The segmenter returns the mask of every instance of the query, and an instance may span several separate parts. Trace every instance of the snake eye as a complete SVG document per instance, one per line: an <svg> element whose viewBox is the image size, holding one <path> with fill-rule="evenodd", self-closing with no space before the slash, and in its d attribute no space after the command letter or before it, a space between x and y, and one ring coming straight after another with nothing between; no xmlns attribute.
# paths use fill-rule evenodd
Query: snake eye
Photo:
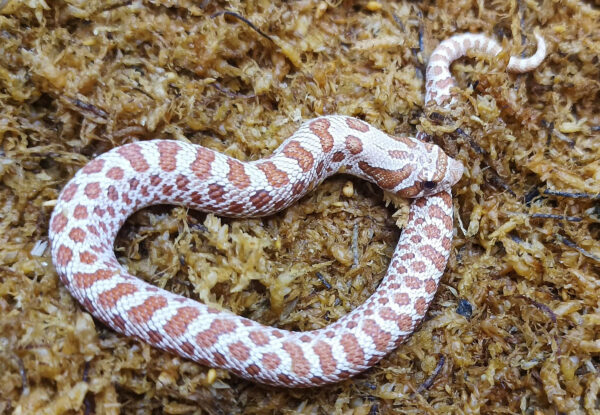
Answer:
<svg viewBox="0 0 600 415"><path fill-rule="evenodd" d="M425 189L429 190L433 190L437 185L437 183L433 181L423 181L422 184Z"/></svg>

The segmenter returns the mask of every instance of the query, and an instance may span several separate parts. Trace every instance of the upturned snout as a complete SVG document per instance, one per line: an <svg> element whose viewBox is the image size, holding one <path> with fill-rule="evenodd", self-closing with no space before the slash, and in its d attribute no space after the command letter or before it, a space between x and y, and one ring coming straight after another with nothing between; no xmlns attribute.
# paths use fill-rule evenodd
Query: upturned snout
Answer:
<svg viewBox="0 0 600 415"><path fill-rule="evenodd" d="M448 173L448 177L449 185L452 186L458 182L462 176L464 172L464 167L460 161L454 159L449 157Z"/></svg>

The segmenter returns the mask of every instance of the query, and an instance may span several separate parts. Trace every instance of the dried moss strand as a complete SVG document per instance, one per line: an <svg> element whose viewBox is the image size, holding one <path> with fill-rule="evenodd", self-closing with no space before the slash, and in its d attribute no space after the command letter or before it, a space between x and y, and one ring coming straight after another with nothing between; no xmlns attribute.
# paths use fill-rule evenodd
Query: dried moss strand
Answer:
<svg viewBox="0 0 600 415"><path fill-rule="evenodd" d="M222 15L230 16L236 18L246 24L255 31L262 36L272 42L275 43L275 42L272 38L257 27L254 24L244 17L234 12L230 11L220 11L210 15L211 19L215 18Z"/></svg>

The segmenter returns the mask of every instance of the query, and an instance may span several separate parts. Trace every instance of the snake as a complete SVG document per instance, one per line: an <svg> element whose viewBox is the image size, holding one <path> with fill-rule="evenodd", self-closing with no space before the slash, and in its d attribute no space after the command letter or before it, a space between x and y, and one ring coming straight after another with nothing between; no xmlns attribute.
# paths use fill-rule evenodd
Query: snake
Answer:
<svg viewBox="0 0 600 415"><path fill-rule="evenodd" d="M326 115L305 122L268 157L253 161L241 161L206 147L175 140L153 140L132 142L112 149L88 162L65 185L56 201L49 224L52 260L60 280L76 300L97 319L118 333L136 338L155 347L209 367L222 368L240 377L264 384L285 387L314 387L347 379L371 367L408 338L422 321L436 292L452 248L453 224L453 203L450 189L463 175L463 165L418 133L416 137L388 134L360 119L342 115ZM407 220L385 274L374 293L363 303L328 326L310 331L298 332L271 327L154 286L130 274L116 259L113 246L118 231L131 214L150 205L161 204L178 205L229 217L258 217L270 215L291 205L330 176L341 171L366 180L393 194L412 199ZM453 36L439 43L430 57L426 70L426 104L448 107L454 99L455 81L450 72L450 64L470 51L496 56L503 50L497 41L483 34L466 33ZM529 58L511 57L506 68L513 72L529 72L542 62L546 53L545 41L536 30L537 51Z"/></svg>

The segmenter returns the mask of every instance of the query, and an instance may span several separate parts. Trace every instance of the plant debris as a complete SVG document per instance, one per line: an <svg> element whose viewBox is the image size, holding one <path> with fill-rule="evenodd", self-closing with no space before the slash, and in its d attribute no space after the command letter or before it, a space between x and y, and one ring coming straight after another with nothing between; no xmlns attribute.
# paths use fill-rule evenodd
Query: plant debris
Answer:
<svg viewBox="0 0 600 415"><path fill-rule="evenodd" d="M265 413L416 414L598 414L600 410L600 225L598 199L600 192L600 12L593 2L369 1L365 0L233 1L150 0L30 1L2 0L0 10L0 414L261 414ZM463 179L454 187L455 235L450 262L426 319L408 341L368 371L338 384L307 390L290 390L261 386L169 354L120 335L93 319L59 282L50 258L47 231L51 210L62 187L90 158L131 141L164 138L197 143L247 161L266 157L305 120L324 114L356 116L393 135L424 132L467 167ZM136 275L156 285L273 326L293 330L308 330L327 326L366 300L384 275L408 210L408 200L386 205L393 198L359 179L338 175L326 181L292 207L266 218L232 220L172 206L155 206L134 214L124 225L114 247L120 262ZM495 58L476 56L459 60L451 67L458 86L453 108L424 107L424 67L436 44L452 35L466 31L488 33L503 43L505 51ZM534 28L540 28L550 52L539 68L528 74L509 74L504 70L510 55L527 56L535 51Z"/></svg>

